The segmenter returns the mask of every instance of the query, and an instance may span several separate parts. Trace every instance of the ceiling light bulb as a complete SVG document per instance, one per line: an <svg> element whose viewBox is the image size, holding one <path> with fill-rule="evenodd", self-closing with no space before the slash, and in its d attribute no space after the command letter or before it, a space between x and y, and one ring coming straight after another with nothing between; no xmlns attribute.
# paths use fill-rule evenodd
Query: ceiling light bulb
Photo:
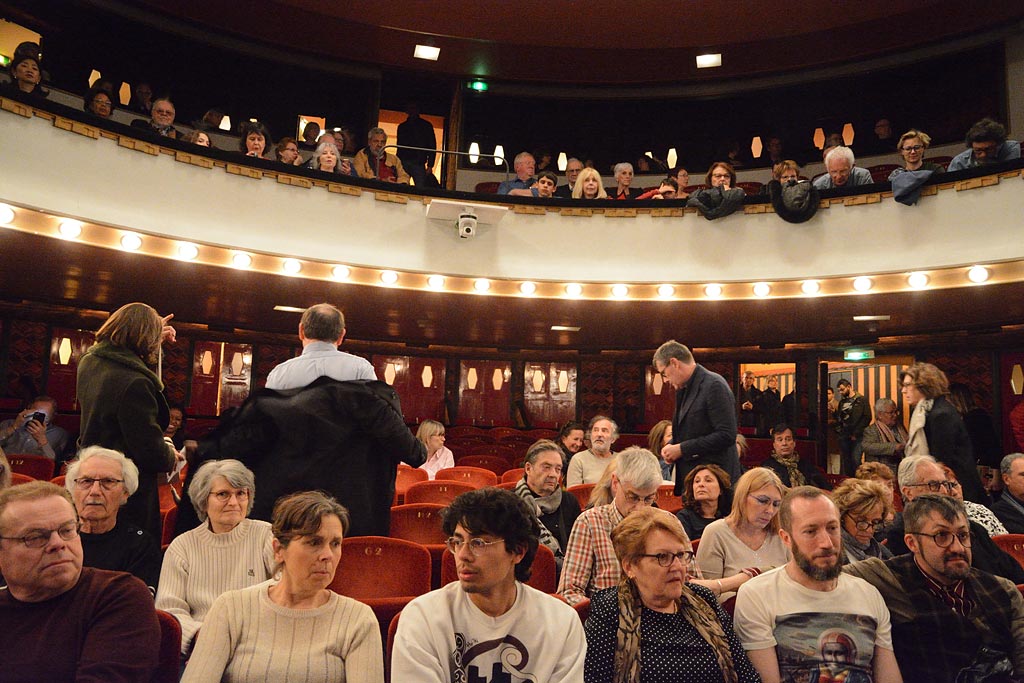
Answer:
<svg viewBox="0 0 1024 683"><path fill-rule="evenodd" d="M195 244L189 243L181 243L178 248L178 255L180 259L190 261L195 259L198 257L199 249Z"/></svg>
<svg viewBox="0 0 1024 683"><path fill-rule="evenodd" d="M79 221L68 219L61 222L59 226L59 231L62 236L68 239L75 239L81 235L83 226Z"/></svg>
<svg viewBox="0 0 1024 683"><path fill-rule="evenodd" d="M623 284L614 284L611 289L612 295L617 298L623 298L628 295L629 289L627 285Z"/></svg>
<svg viewBox="0 0 1024 683"><path fill-rule="evenodd" d="M663 284L658 287L657 292L660 298L670 298L675 295L675 290L674 286L667 284Z"/></svg>
<svg viewBox="0 0 1024 683"><path fill-rule="evenodd" d="M250 267L252 263L252 257L248 253L242 252L236 252L232 258L232 263L235 268L245 269Z"/></svg>
<svg viewBox="0 0 1024 683"><path fill-rule="evenodd" d="M989 270L985 267L977 265L969 269L968 274L968 278L975 283L982 283L987 281L990 276Z"/></svg>
<svg viewBox="0 0 1024 683"><path fill-rule="evenodd" d="M821 288L820 282L816 280L806 280L801 285L801 289L803 293L809 295L813 295L819 293Z"/></svg>
<svg viewBox="0 0 1024 683"><path fill-rule="evenodd" d="M723 287L719 284L707 284L704 289L705 295L709 298L718 298L722 296L723 292Z"/></svg>
<svg viewBox="0 0 1024 683"><path fill-rule="evenodd" d="M519 289L521 293L528 296L533 295L536 291L537 287L535 283L530 281L525 281L520 284Z"/></svg>
<svg viewBox="0 0 1024 683"><path fill-rule="evenodd" d="M720 67L722 63L722 57L721 53L708 53L695 56L697 68L707 68Z"/></svg>
<svg viewBox="0 0 1024 683"><path fill-rule="evenodd" d="M283 259L282 268L286 273L294 275L299 273L302 268L301 262L292 258Z"/></svg>
<svg viewBox="0 0 1024 683"><path fill-rule="evenodd" d="M468 150L469 154L469 159L472 164L475 164L479 162L480 147L478 142L472 142L470 145Z"/></svg>
<svg viewBox="0 0 1024 683"><path fill-rule="evenodd" d="M570 283L565 286L565 292L567 296L572 297L577 297L581 296L583 289L582 285L578 283Z"/></svg>
<svg viewBox="0 0 1024 683"><path fill-rule="evenodd" d="M929 279L928 275L922 272L911 272L907 279L909 286L914 289L923 289L928 285Z"/></svg>
<svg viewBox="0 0 1024 683"><path fill-rule="evenodd" d="M414 49L414 57L420 59L432 61L437 61L439 57L440 47L417 44Z"/></svg>
<svg viewBox="0 0 1024 683"><path fill-rule="evenodd" d="M479 278L474 281L474 289L478 292L485 292L489 291L491 285L489 280L483 278Z"/></svg>
<svg viewBox="0 0 1024 683"><path fill-rule="evenodd" d="M427 279L428 286L432 289L436 290L440 290L444 288L445 280L444 276L438 275L432 275Z"/></svg>
<svg viewBox="0 0 1024 683"><path fill-rule="evenodd" d="M142 245L142 239L138 234L132 233L127 233L122 236L120 242L121 246L124 250L131 251L137 251Z"/></svg>
<svg viewBox="0 0 1024 683"><path fill-rule="evenodd" d="M9 206L5 204L0 204L0 225L8 225L14 220L15 214L14 210Z"/></svg>
<svg viewBox="0 0 1024 683"><path fill-rule="evenodd" d="M873 286L873 282L871 278L864 276L860 276L853 280L853 287L855 291L862 292L866 292L871 290Z"/></svg>
<svg viewBox="0 0 1024 683"><path fill-rule="evenodd" d="M763 282L759 282L754 285L752 289L755 296L763 298L768 296L771 292L771 288L769 284Z"/></svg>
<svg viewBox="0 0 1024 683"><path fill-rule="evenodd" d="M332 276L337 280L344 280L348 278L350 274L350 270L347 266L341 265L337 265L332 268Z"/></svg>
<svg viewBox="0 0 1024 683"><path fill-rule="evenodd" d="M397 272L389 270L383 270L380 275L380 279L384 284L388 285L392 285L396 283L399 277Z"/></svg>

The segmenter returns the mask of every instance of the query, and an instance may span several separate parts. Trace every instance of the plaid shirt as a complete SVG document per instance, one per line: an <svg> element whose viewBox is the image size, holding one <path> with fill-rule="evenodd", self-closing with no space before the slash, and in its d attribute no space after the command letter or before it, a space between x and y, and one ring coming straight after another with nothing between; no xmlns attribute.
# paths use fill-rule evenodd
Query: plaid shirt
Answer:
<svg viewBox="0 0 1024 683"><path fill-rule="evenodd" d="M587 598L595 591L618 585L621 569L610 538L611 531L623 518L613 503L589 509L579 516L574 524L567 544L558 591L571 606Z"/></svg>

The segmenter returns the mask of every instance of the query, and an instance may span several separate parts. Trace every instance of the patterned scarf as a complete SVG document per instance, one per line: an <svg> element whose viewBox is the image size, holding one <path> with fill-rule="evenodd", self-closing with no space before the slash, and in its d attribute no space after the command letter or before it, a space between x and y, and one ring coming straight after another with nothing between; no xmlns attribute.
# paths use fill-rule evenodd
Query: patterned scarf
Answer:
<svg viewBox="0 0 1024 683"><path fill-rule="evenodd" d="M799 455L795 453L789 457L785 457L773 451L771 457L781 464L786 467L789 474L791 487L802 486L807 483L806 479L802 473L798 470Z"/></svg>
<svg viewBox="0 0 1024 683"><path fill-rule="evenodd" d="M532 508L540 526L540 543L548 547L557 558L561 557L563 553L558 541L540 520L540 517L557 511L561 505L562 491L560 487L548 496L538 496L528 487L525 476L519 481L515 488L515 493L526 501Z"/></svg>
<svg viewBox="0 0 1024 683"><path fill-rule="evenodd" d="M931 409L933 405L933 399L923 399L916 404L910 422L909 434L905 451L905 456L920 455L930 455L929 447L924 429L928 413Z"/></svg>
<svg viewBox="0 0 1024 683"><path fill-rule="evenodd" d="M640 619L643 607L642 600L635 582L623 574L618 587L619 620L612 683L639 683L641 679L641 628ZM685 619L711 647L715 654L725 683L736 683L738 679L731 657L731 649L723 627L714 608L692 590L688 585L684 584L681 596L677 601L677 610Z"/></svg>

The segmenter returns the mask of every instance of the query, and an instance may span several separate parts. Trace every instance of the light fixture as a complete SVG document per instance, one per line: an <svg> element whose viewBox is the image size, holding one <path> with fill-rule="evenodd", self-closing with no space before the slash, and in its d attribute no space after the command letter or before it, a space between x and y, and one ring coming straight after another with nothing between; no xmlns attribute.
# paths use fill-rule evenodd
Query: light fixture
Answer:
<svg viewBox="0 0 1024 683"><path fill-rule="evenodd" d="M810 295L814 295L819 293L821 288L820 282L816 280L806 280L801 285L801 291L805 294Z"/></svg>
<svg viewBox="0 0 1024 683"><path fill-rule="evenodd" d="M875 322L888 321L892 318L890 315L856 315L858 316L853 316L853 320L859 322Z"/></svg>
<svg viewBox="0 0 1024 683"><path fill-rule="evenodd" d="M722 63L722 57L721 53L708 53L695 56L697 69L720 67Z"/></svg>
<svg viewBox="0 0 1024 683"><path fill-rule="evenodd" d="M771 288L769 284L764 282L754 283L752 290L755 296L763 298L768 296L771 292Z"/></svg>
<svg viewBox="0 0 1024 683"><path fill-rule="evenodd" d="M347 266L341 265L337 265L332 268L332 275L334 279L339 280L344 280L348 279L351 271Z"/></svg>
<svg viewBox="0 0 1024 683"><path fill-rule="evenodd" d="M582 285L578 283L570 283L566 285L564 290L567 296L572 297L577 297L581 296L583 289Z"/></svg>
<svg viewBox="0 0 1024 683"><path fill-rule="evenodd" d="M751 153L753 158L756 159L760 157L763 150L763 144L760 136L756 136L752 138L751 145Z"/></svg>
<svg viewBox="0 0 1024 683"><path fill-rule="evenodd" d="M8 225L14 220L15 214L13 208L5 204L0 204L0 225Z"/></svg>
<svg viewBox="0 0 1024 683"><path fill-rule="evenodd" d="M825 140L825 134L823 128L819 127L815 129L813 134L812 139L814 146L818 149L823 149L824 144Z"/></svg>
<svg viewBox="0 0 1024 683"><path fill-rule="evenodd" d="M674 286L667 284L663 284L658 287L657 292L659 297L664 298L670 298L675 295L675 290Z"/></svg>
<svg viewBox="0 0 1024 683"><path fill-rule="evenodd" d="M624 298L629 294L629 289L627 285L619 283L612 286L611 291L613 296L617 298Z"/></svg>
<svg viewBox="0 0 1024 683"><path fill-rule="evenodd" d="M505 163L504 154L505 153L502 145L496 144L494 152L494 164L499 167Z"/></svg>
<svg viewBox="0 0 1024 683"><path fill-rule="evenodd" d="M676 168L678 158L677 154L677 150L674 146L668 150L666 158L666 162L670 170Z"/></svg>
<svg viewBox="0 0 1024 683"><path fill-rule="evenodd" d="M470 145L468 150L469 154L469 159L472 164L475 164L479 162L480 147L478 143L474 141Z"/></svg>
<svg viewBox="0 0 1024 683"><path fill-rule="evenodd" d="M131 85L127 82L123 82L118 92L119 103L122 105L125 105L129 103L131 98Z"/></svg>
<svg viewBox="0 0 1024 683"><path fill-rule="evenodd" d="M219 126L218 126L220 130L229 131L231 130L231 121L230 116L224 115L221 120Z"/></svg>
<svg viewBox="0 0 1024 683"><path fill-rule="evenodd" d="M306 309L303 308L285 305L274 305L273 310L282 312L299 313L304 313Z"/></svg>
<svg viewBox="0 0 1024 683"><path fill-rule="evenodd" d="M871 290L873 286L873 282L871 278L864 276L855 278L852 285L854 290L860 292L866 292Z"/></svg>
<svg viewBox="0 0 1024 683"><path fill-rule="evenodd" d="M76 220L66 219L59 224L59 232L62 237L69 239L75 239L81 235L83 227L82 223Z"/></svg>
<svg viewBox="0 0 1024 683"><path fill-rule="evenodd" d="M122 249L129 251L137 251L142 245L142 239L138 234L129 232L122 236L120 242Z"/></svg>
<svg viewBox="0 0 1024 683"><path fill-rule="evenodd" d="M100 79L102 76L101 72L95 69L92 69L88 81L90 88L94 85L96 81Z"/></svg>
<svg viewBox="0 0 1024 683"><path fill-rule="evenodd" d="M427 282L428 286L432 289L436 290L440 290L444 288L445 280L443 276L435 274L428 277Z"/></svg>
<svg viewBox="0 0 1024 683"><path fill-rule="evenodd" d="M62 337L58 346L58 360L60 365L68 365L72 356L73 351L70 337Z"/></svg>
<svg viewBox="0 0 1024 683"><path fill-rule="evenodd" d="M558 154L557 161L557 166L560 172L564 172L567 167L567 154L563 151Z"/></svg>
<svg viewBox="0 0 1024 683"><path fill-rule="evenodd" d="M380 279L384 284L388 285L392 285L396 283L399 277L397 272L390 270L383 270L380 275Z"/></svg>
<svg viewBox="0 0 1024 683"><path fill-rule="evenodd" d="M414 49L414 57L420 59L431 61L437 61L439 57L440 49L439 47L417 44Z"/></svg>
<svg viewBox="0 0 1024 683"><path fill-rule="evenodd" d="M290 258L285 258L282 263L282 269L287 273L293 275L298 274L302 269L302 263L296 259Z"/></svg>
<svg viewBox="0 0 1024 683"><path fill-rule="evenodd" d="M907 281L910 287L914 289L923 289L928 286L929 278L925 272L916 271L918 272L913 272L908 275Z"/></svg>
<svg viewBox="0 0 1024 683"><path fill-rule="evenodd" d="M848 122L844 126L842 130L842 135L845 145L849 146L853 144L855 137L855 131L854 127L852 123Z"/></svg>
<svg viewBox="0 0 1024 683"><path fill-rule="evenodd" d="M250 118L249 121L251 123L258 123L258 120L255 118Z"/></svg>
<svg viewBox="0 0 1024 683"><path fill-rule="evenodd" d="M533 295L536 291L537 287L535 283L530 281L525 281L520 284L519 289L522 294L529 296Z"/></svg>
<svg viewBox="0 0 1024 683"><path fill-rule="evenodd" d="M241 269L246 269L250 267L252 263L252 258L250 254L243 252L236 252L232 258L232 263L234 267Z"/></svg>
<svg viewBox="0 0 1024 683"><path fill-rule="evenodd" d="M491 285L489 280L484 278L479 278L474 281L474 288L477 292L481 292L481 293L489 291Z"/></svg>
<svg viewBox="0 0 1024 683"><path fill-rule="evenodd" d="M990 276L990 272L985 266L975 265L969 269L967 275L971 282L978 283L982 283L987 281ZM0 218L0 222L2 222L2 218Z"/></svg>
<svg viewBox="0 0 1024 683"><path fill-rule="evenodd" d="M183 260L191 261L197 258L199 253L198 247L194 244L186 242L180 244L177 251L178 257Z"/></svg>
<svg viewBox="0 0 1024 683"><path fill-rule="evenodd" d="M553 331L578 332L581 328L578 326L552 325L550 329Z"/></svg>
<svg viewBox="0 0 1024 683"><path fill-rule="evenodd" d="M707 297L712 299L721 297L723 293L723 287L719 284L712 283L705 286L704 292Z"/></svg>

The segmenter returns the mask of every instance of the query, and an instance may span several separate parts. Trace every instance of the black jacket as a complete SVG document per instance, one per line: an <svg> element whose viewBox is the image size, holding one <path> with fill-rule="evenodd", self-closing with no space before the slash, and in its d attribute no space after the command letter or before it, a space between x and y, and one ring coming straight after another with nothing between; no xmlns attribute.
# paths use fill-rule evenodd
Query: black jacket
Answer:
<svg viewBox="0 0 1024 683"><path fill-rule="evenodd" d="M681 495L685 478L690 470L702 464L716 464L723 468L735 482L742 473L735 442L737 427L734 395L722 376L709 371L697 364L687 385L677 391L675 409L673 416L673 434L672 443L680 445L682 454L676 465L675 495Z"/></svg>
<svg viewBox="0 0 1024 683"><path fill-rule="evenodd" d="M425 448L404 424L396 392L384 382L364 380L339 382L323 376L306 387L287 391L260 390L249 397L237 410L224 416L219 427L201 440L187 485L201 464L213 459L237 458L255 473L256 490L251 518L271 521L274 502L283 495L302 490L322 490L333 496L348 509L352 520L348 536L388 535L398 461L417 467L426 460ZM176 526L179 534L199 524L187 496L183 497Z"/></svg>
<svg viewBox="0 0 1024 683"><path fill-rule="evenodd" d="M807 485L815 486L824 490L832 490L832 486L821 469L811 462L801 457L798 461L797 466L798 471L805 477ZM761 463L760 467L768 468L777 474L784 485L789 488L793 486L788 468L770 455Z"/></svg>
<svg viewBox="0 0 1024 683"><path fill-rule="evenodd" d="M934 399L933 405L927 416L924 429L930 454L937 460L952 469L961 485L964 499L983 504L989 501L978 473L970 437L964 422L957 411L945 398L940 396Z"/></svg>

